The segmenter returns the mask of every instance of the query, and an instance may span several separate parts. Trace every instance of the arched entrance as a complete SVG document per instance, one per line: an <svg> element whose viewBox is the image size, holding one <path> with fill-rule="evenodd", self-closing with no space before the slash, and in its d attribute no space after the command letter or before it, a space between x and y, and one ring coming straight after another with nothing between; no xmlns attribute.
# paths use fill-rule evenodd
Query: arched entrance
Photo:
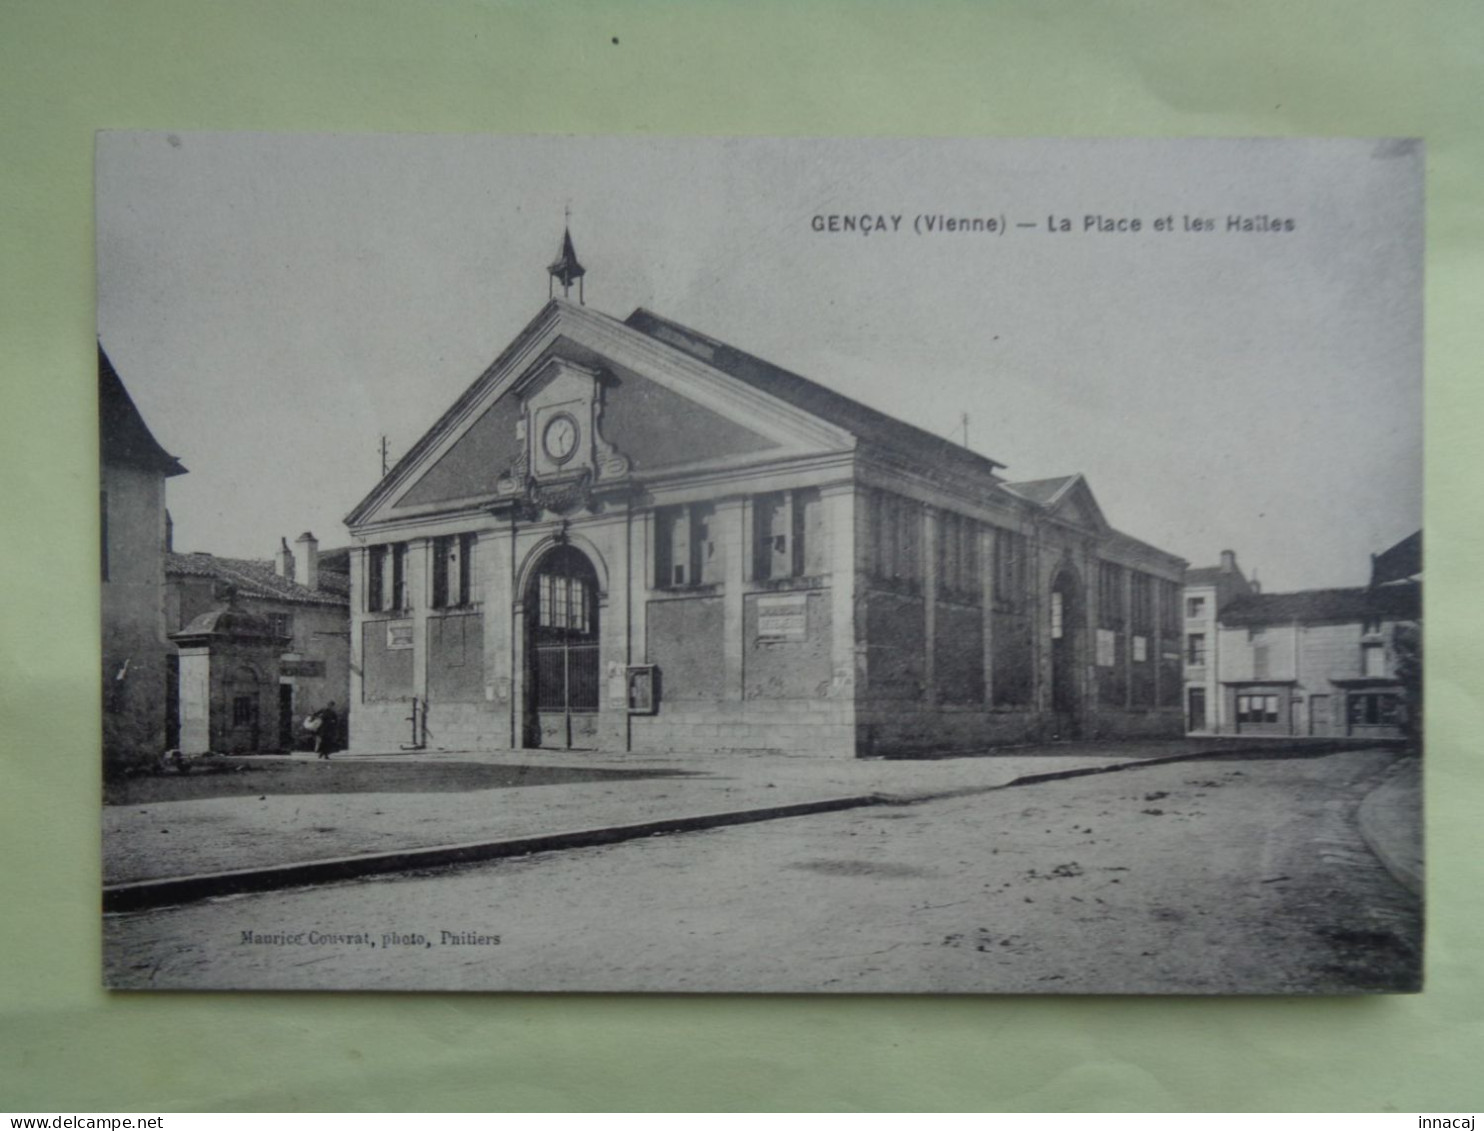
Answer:
<svg viewBox="0 0 1484 1131"><path fill-rule="evenodd" d="M1082 642L1085 613L1080 582L1071 566L1063 566L1054 580L1050 595L1051 679L1051 704L1055 737L1074 738L1080 735Z"/></svg>
<svg viewBox="0 0 1484 1131"><path fill-rule="evenodd" d="M566 545L553 548L542 558L528 582L524 596L526 635L526 746L556 748L589 748L596 745L600 689L599 668L599 610L597 574L590 560L576 548Z"/></svg>

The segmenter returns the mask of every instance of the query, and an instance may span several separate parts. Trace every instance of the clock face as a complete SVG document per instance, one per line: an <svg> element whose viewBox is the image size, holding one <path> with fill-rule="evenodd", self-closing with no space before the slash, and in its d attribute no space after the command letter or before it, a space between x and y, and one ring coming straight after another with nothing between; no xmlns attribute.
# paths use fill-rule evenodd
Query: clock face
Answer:
<svg viewBox="0 0 1484 1131"><path fill-rule="evenodd" d="M547 425L543 433L543 447L546 454L553 460L560 463L570 458L576 450L578 442L578 424L570 415L563 413L554 417Z"/></svg>

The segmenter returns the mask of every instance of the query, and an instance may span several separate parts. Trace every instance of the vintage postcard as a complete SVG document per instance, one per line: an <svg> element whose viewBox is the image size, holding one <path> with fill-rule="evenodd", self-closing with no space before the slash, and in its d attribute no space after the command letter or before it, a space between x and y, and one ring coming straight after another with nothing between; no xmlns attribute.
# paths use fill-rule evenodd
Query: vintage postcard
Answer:
<svg viewBox="0 0 1484 1131"><path fill-rule="evenodd" d="M116 989L1252 994L1417 991L1422 983L1421 632L1422 145L1412 140L804 140L101 133L97 147L105 982Z"/></svg>

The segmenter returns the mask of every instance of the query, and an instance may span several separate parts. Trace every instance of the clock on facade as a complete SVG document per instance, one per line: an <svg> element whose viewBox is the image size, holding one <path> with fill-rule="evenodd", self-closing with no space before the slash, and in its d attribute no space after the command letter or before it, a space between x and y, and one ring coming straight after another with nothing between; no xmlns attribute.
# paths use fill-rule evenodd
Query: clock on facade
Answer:
<svg viewBox="0 0 1484 1131"><path fill-rule="evenodd" d="M565 413L561 413L552 418L545 428L542 436L543 448L547 456L554 461L560 463L570 458L576 450L579 436L578 424L573 417Z"/></svg>

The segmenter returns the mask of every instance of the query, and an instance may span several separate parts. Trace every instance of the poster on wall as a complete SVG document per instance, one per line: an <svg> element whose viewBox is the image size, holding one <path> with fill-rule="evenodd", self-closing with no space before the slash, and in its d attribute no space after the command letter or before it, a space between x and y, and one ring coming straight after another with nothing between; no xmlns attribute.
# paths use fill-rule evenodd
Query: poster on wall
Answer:
<svg viewBox="0 0 1484 1131"><path fill-rule="evenodd" d="M1411 992L1421 988L1421 535L1422 145L1410 140L825 140L115 133L97 138L98 340L103 528L104 981L115 989L1251 994ZM296 702L290 681L313 671L318 702Z"/></svg>

